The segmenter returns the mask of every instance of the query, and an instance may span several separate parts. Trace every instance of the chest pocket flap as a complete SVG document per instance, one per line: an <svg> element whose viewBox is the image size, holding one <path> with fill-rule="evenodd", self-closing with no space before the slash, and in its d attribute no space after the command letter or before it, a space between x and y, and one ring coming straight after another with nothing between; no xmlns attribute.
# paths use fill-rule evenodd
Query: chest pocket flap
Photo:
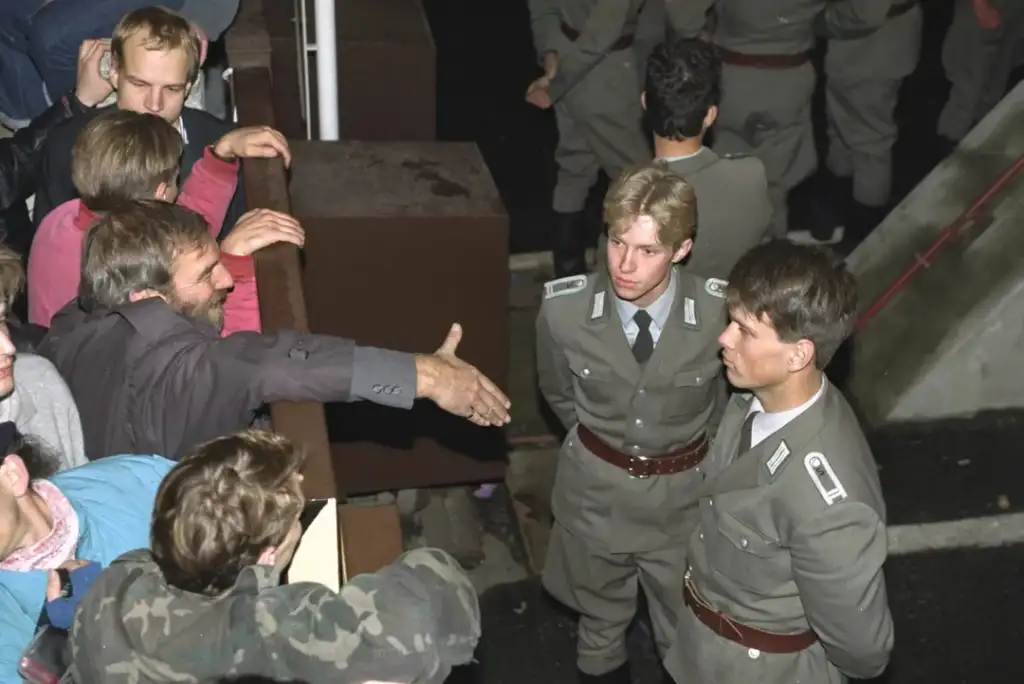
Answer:
<svg viewBox="0 0 1024 684"><path fill-rule="evenodd" d="M719 513L717 521L717 525L720 535L734 547L743 553L750 554L762 558L770 558L776 555L780 548L779 544L764 537L742 523L731 515Z"/></svg>
<svg viewBox="0 0 1024 684"><path fill-rule="evenodd" d="M587 358L583 355L577 352L570 350L566 350L566 355L572 373L582 381L609 381L612 372L608 366Z"/></svg>
<svg viewBox="0 0 1024 684"><path fill-rule="evenodd" d="M709 362L683 370L677 373L673 380L674 387L698 387L706 385L720 372L721 364L718 360Z"/></svg>

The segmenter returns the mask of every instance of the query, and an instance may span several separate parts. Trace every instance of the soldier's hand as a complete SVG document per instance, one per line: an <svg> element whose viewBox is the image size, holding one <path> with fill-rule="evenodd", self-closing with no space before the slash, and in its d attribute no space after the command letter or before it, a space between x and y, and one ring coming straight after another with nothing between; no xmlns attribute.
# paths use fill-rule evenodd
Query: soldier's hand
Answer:
<svg viewBox="0 0 1024 684"><path fill-rule="evenodd" d="M493 382L472 366L456 356L456 351L462 336L462 327L454 323L444 342L433 355L416 355L417 381L417 397L430 399L443 409L453 414L467 418L479 426L500 426L509 423L510 401Z"/></svg>
<svg viewBox="0 0 1024 684"><path fill-rule="evenodd" d="M547 76L542 76L534 81L528 88L525 99L531 104L542 109L547 109L551 107L552 103L549 90L550 80Z"/></svg>
<svg viewBox="0 0 1024 684"><path fill-rule="evenodd" d="M546 52L543 57L543 63L544 75L549 81L555 78L558 70L559 61L557 53L553 52Z"/></svg>
<svg viewBox="0 0 1024 684"><path fill-rule="evenodd" d="M973 9L978 23L981 28L985 30L992 30L998 28L1002 23L1002 15L999 10L993 7L988 0L972 0Z"/></svg>
<svg viewBox="0 0 1024 684"><path fill-rule="evenodd" d="M302 248L306 235L296 218L284 213L266 209L254 209L243 215L222 242L220 248L223 253L239 256L249 256L260 249L281 242L290 243Z"/></svg>

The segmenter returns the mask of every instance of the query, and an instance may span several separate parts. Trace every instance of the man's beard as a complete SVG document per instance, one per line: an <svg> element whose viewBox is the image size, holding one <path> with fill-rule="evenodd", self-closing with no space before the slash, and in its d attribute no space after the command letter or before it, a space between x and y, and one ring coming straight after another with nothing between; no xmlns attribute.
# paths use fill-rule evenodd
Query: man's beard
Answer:
<svg viewBox="0 0 1024 684"><path fill-rule="evenodd" d="M169 302L174 309L182 314L209 322L219 332L223 331L224 321L224 305L228 294L227 290L216 291L209 299L197 303L185 301L177 297L175 293L170 294Z"/></svg>

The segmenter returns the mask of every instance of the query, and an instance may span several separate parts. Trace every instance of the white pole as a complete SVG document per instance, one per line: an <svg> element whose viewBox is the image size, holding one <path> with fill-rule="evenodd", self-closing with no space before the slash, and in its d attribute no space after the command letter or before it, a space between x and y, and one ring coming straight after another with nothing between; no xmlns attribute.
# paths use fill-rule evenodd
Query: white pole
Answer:
<svg viewBox="0 0 1024 684"><path fill-rule="evenodd" d="M315 0L315 24L317 77L318 95L317 99L319 118L319 140L339 140L337 64L335 26L335 0Z"/></svg>

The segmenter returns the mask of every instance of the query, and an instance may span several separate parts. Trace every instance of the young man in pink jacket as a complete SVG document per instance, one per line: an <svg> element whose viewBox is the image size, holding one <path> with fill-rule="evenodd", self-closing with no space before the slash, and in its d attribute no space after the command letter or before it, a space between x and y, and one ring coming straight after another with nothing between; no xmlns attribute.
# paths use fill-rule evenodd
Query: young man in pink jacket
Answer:
<svg viewBox="0 0 1024 684"><path fill-rule="evenodd" d="M84 234L101 214L129 200L152 199L176 203L201 215L216 235L237 187L238 157L282 156L287 164L290 160L287 144L280 133L264 126L234 130L206 149L179 193L177 182L183 145L180 135L173 126L157 116L122 110L109 110L90 121L79 134L72 153L72 179L81 197L61 204L44 218L33 242L28 269L29 321L46 327L55 313L77 296ZM252 251L279 240L301 245L305 237L294 219L285 215L261 210L244 215L220 245L224 261L236 284L226 304L224 335L240 330L260 329Z"/></svg>

